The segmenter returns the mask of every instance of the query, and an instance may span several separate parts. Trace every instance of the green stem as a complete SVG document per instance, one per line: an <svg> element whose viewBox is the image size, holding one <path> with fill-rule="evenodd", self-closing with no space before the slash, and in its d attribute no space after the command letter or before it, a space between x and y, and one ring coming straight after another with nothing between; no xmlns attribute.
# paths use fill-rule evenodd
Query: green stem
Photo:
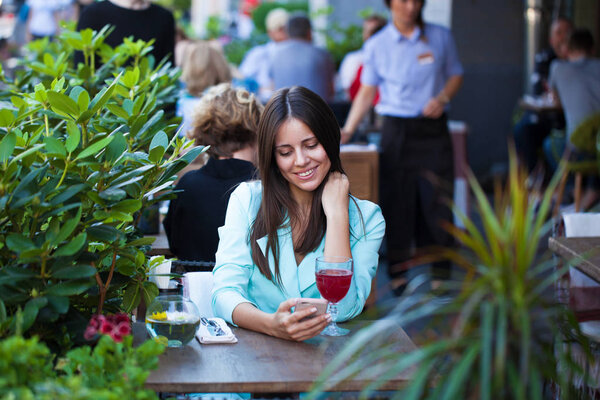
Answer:
<svg viewBox="0 0 600 400"><path fill-rule="evenodd" d="M46 136L48 137L50 136L49 125L48 115L46 114L44 114L44 118L45 126ZM44 110L48 110L47 109L44 105Z"/></svg>
<svg viewBox="0 0 600 400"><path fill-rule="evenodd" d="M66 160L65 161L65 167L63 171L62 175L56 187L55 186L55 190L58 189L63 182L65 178L67 172L71 154L70 152Z"/></svg>
<svg viewBox="0 0 600 400"><path fill-rule="evenodd" d="M45 256L44 258L43 256L41 264L41 269L40 274L41 278L45 278L45 273L47 260Z"/></svg>
<svg viewBox="0 0 600 400"><path fill-rule="evenodd" d="M87 127L87 123L83 123L82 126L82 146L84 149L87 145L87 139L88 134Z"/></svg>
<svg viewBox="0 0 600 400"><path fill-rule="evenodd" d="M91 76L94 76L95 74L95 50L93 50L91 54L91 60L90 64Z"/></svg>

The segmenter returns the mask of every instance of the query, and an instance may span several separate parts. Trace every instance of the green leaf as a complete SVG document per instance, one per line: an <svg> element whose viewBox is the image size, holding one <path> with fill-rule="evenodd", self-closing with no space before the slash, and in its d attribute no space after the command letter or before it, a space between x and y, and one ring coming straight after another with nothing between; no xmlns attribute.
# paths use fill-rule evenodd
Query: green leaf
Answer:
<svg viewBox="0 0 600 400"><path fill-rule="evenodd" d="M47 295L46 297L48 301L48 305L56 312L60 314L64 314L68 311L69 307L69 299L70 298L61 296Z"/></svg>
<svg viewBox="0 0 600 400"><path fill-rule="evenodd" d="M96 274L96 270L93 266L85 264L79 264L81 265L71 266L65 267L55 271L51 274L53 278L62 279L79 279L92 277Z"/></svg>
<svg viewBox="0 0 600 400"><path fill-rule="evenodd" d="M75 122L71 121L67 121L67 132L68 136L65 142L65 146L67 151L71 153L76 149L80 142L81 134L79 128Z"/></svg>
<svg viewBox="0 0 600 400"><path fill-rule="evenodd" d="M63 223L56 237L55 242L57 244L62 242L68 238L73 232L79 223L81 218L82 210L80 207L77 212L76 216Z"/></svg>
<svg viewBox="0 0 600 400"><path fill-rule="evenodd" d="M7 318L7 314L5 305L2 299L0 299L0 324L1 324L5 322Z"/></svg>
<svg viewBox="0 0 600 400"><path fill-rule="evenodd" d="M53 154L62 156L62 158L66 157L66 151L65 147L61 141L60 140L50 136L44 138L44 142L46 146L46 150L48 154Z"/></svg>
<svg viewBox="0 0 600 400"><path fill-rule="evenodd" d="M148 237L144 237L136 239L128 243L128 246L133 247L143 246L147 245L151 245L156 239L155 237L149 236Z"/></svg>
<svg viewBox="0 0 600 400"><path fill-rule="evenodd" d="M58 250L54 252L53 256L56 257L67 256L71 256L81 250L84 245L86 241L87 237L86 233L81 233L65 245L58 248Z"/></svg>
<svg viewBox="0 0 600 400"><path fill-rule="evenodd" d="M95 225L95 226L88 227L86 231L91 238L102 242L111 243L116 241L122 234L122 232L111 226L107 225Z"/></svg>
<svg viewBox="0 0 600 400"><path fill-rule="evenodd" d="M16 119L13 111L5 108L0 110L0 127L8 127L12 125Z"/></svg>
<svg viewBox="0 0 600 400"><path fill-rule="evenodd" d="M69 186L64 190L64 191L60 193L50 201L50 206L54 207L70 199L79 193L84 189L88 187L88 185L83 183Z"/></svg>
<svg viewBox="0 0 600 400"><path fill-rule="evenodd" d="M93 155L95 155L105 148L114 138L114 136L108 136L90 145L84 149L79 153L75 159L77 160Z"/></svg>
<svg viewBox="0 0 600 400"><path fill-rule="evenodd" d="M94 113L101 109L108 101L111 98L114 91L117 83L123 73L122 71L114 80L109 87L103 89L95 96L90 105L91 105L90 111Z"/></svg>
<svg viewBox="0 0 600 400"><path fill-rule="evenodd" d="M103 199L107 201L118 201L126 197L126 195L127 195L125 191L121 189L109 188L99 193L99 196Z"/></svg>
<svg viewBox="0 0 600 400"><path fill-rule="evenodd" d="M141 290L142 288L142 296L145 302L145 304L151 304L155 297L159 295L159 290L157 286L152 282L146 281L144 281Z"/></svg>
<svg viewBox="0 0 600 400"><path fill-rule="evenodd" d="M6 239L6 244L9 249L18 253L28 250L30 250L36 247L32 240L25 236L17 233L13 233L8 235Z"/></svg>
<svg viewBox="0 0 600 400"><path fill-rule="evenodd" d="M0 142L0 162L4 162L8 160L12 154L14 150L16 143L16 134L12 131L6 135Z"/></svg>
<svg viewBox="0 0 600 400"><path fill-rule="evenodd" d="M116 104L108 104L106 107L107 109L117 116L126 120L130 119L129 118L129 115L125 109L121 107Z"/></svg>
<svg viewBox="0 0 600 400"><path fill-rule="evenodd" d="M128 285L123 294L123 298L122 302L123 308L126 312L130 312L136 308L139 304L141 300L142 285L137 281L131 281Z"/></svg>
<svg viewBox="0 0 600 400"><path fill-rule="evenodd" d="M79 107L75 101L69 97L61 93L50 91L47 92L48 100L49 101L53 111L60 115L68 117L75 120L79 117L80 112Z"/></svg>
<svg viewBox="0 0 600 400"><path fill-rule="evenodd" d="M10 162L10 164L12 164L16 163L20 160L30 155L31 154L39 152L41 149L45 147L45 144L39 144L32 147L31 147L15 156Z"/></svg>
<svg viewBox="0 0 600 400"><path fill-rule="evenodd" d="M142 207L142 203L140 200L134 199L126 199L112 206L112 210L127 213L131 213L131 214L137 211Z"/></svg>
<svg viewBox="0 0 600 400"><path fill-rule="evenodd" d="M127 149L127 142L125 138L121 132L116 132L113 136L114 138L112 142L108 145L106 150L105 159L108 163L109 162L113 163L120 158Z"/></svg>
<svg viewBox="0 0 600 400"><path fill-rule="evenodd" d="M50 295L61 296L72 296L80 294L92 287L94 284L91 279L84 281L71 281L61 282L55 285L51 286L47 289L46 294Z"/></svg>
<svg viewBox="0 0 600 400"><path fill-rule="evenodd" d="M77 102L78 105L81 113L87 110L89 106L90 102L90 97L88 92L84 90L78 95Z"/></svg>
<svg viewBox="0 0 600 400"><path fill-rule="evenodd" d="M26 331L32 326L36 319L40 309L47 305L47 299L43 297L39 297L37 298L33 298L28 301L23 312L23 316L21 330Z"/></svg>

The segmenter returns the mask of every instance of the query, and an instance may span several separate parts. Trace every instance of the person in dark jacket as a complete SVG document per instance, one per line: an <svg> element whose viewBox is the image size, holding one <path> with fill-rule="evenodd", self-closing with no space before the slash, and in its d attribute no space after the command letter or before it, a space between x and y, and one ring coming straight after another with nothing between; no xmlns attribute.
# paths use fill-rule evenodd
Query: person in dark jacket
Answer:
<svg viewBox="0 0 600 400"><path fill-rule="evenodd" d="M256 170L254 166L256 155L256 133L263 106L255 96L244 89L234 88L227 82L208 89L196 107L192 127L188 135L198 145L211 146L207 152L210 157L208 161L202 168L186 173L176 186L177 198L170 201L168 213L163 223L171 252L180 260L214 262L218 241L218 230L224 223L229 196L239 183L254 179Z"/></svg>

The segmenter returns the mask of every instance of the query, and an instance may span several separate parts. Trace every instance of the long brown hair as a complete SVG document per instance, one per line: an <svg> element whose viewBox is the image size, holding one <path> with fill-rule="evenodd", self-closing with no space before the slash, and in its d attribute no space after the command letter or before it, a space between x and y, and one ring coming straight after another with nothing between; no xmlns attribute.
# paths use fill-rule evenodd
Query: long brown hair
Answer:
<svg viewBox="0 0 600 400"><path fill-rule="evenodd" d="M258 126L258 167L262 184L262 201L255 220L250 230L249 239L254 263L265 277L274 282L281 284L279 265L279 247L277 230L283 226L287 215L290 221L296 221L300 218L298 205L291 196L288 182L282 175L275 160L275 141L276 135L283 123L293 118L302 122L308 126L325 150L331 163L331 171L343 172L340 156L340 128L332 111L323 99L308 89L298 86L278 90L266 105ZM325 234L326 220L321 201L321 196L325 182L325 179L314 193L306 228L293 249L298 253L305 255L318 247ZM258 244L257 240L267 235L267 245L264 256ZM268 265L268 253L274 254L274 277Z"/></svg>

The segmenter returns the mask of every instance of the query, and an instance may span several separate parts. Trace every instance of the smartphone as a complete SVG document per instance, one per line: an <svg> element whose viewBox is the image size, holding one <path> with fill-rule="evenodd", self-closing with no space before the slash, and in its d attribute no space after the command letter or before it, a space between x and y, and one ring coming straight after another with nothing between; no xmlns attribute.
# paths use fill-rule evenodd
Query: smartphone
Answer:
<svg viewBox="0 0 600 400"><path fill-rule="evenodd" d="M324 314L327 310L327 306L328 302L324 299L308 298L301 298L295 307L294 312L314 307L318 310L316 312L308 316L307 318L312 318Z"/></svg>

